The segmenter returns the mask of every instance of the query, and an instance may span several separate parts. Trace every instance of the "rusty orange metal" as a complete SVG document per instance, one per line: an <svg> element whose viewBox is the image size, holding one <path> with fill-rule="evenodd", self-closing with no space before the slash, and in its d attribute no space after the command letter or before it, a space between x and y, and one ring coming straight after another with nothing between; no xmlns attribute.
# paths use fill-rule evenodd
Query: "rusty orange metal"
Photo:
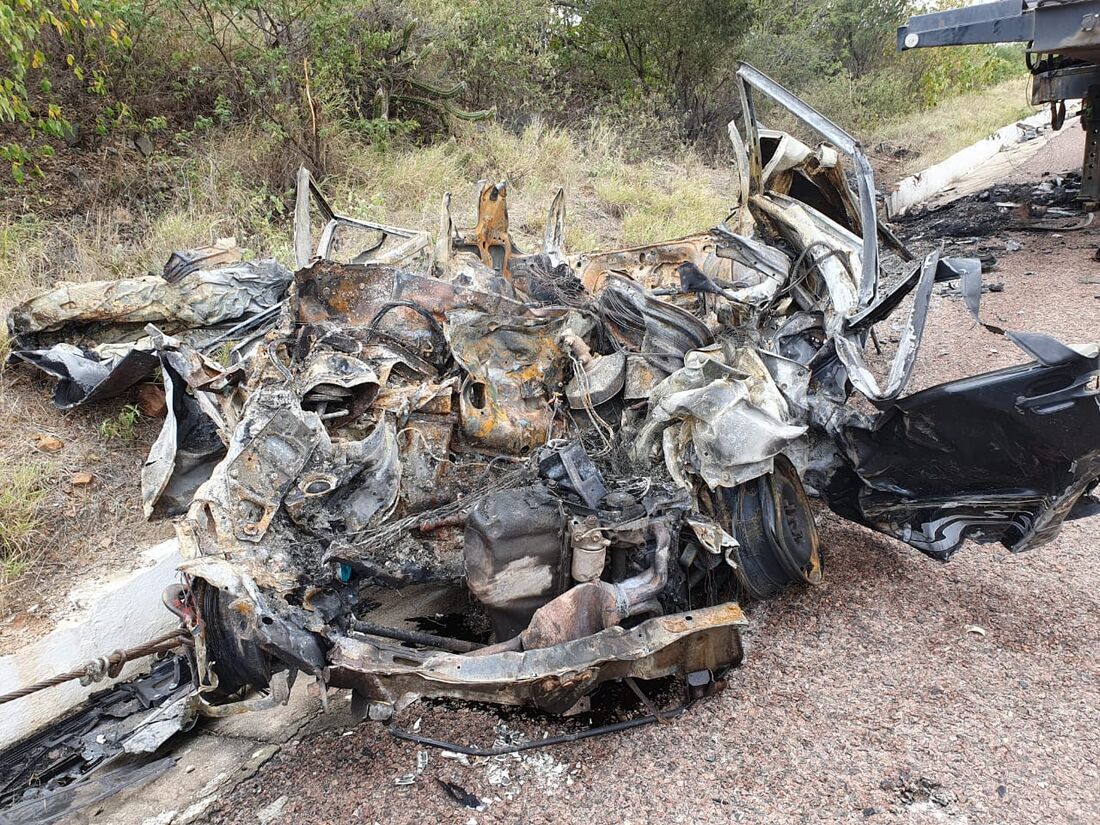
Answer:
<svg viewBox="0 0 1100 825"><path fill-rule="evenodd" d="M675 268L686 262L694 264L711 278L728 281L732 276L732 261L717 256L717 240L711 233L702 233L659 243L642 245L581 256L577 263L577 272L584 287L592 293L598 293L603 289L610 274L617 273L639 283L649 290L679 288L679 278Z"/></svg>
<svg viewBox="0 0 1100 825"><path fill-rule="evenodd" d="M512 243L508 227L507 196L507 182L503 181L497 184L487 184L480 194L478 208L478 220L474 231L475 241L483 263L487 266L496 268L491 250L496 247L502 250L502 263L499 271L506 280L511 280L509 265L512 252Z"/></svg>

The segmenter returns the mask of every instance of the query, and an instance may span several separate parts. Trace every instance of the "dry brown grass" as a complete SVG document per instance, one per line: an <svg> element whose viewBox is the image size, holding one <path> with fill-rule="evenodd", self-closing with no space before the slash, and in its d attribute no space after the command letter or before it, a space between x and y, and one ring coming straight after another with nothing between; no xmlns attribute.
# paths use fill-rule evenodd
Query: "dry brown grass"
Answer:
<svg viewBox="0 0 1100 825"><path fill-rule="evenodd" d="M596 127L580 133L545 126L536 120L517 135L494 123L466 128L448 141L428 148L396 147L384 155L369 149L347 159L348 171L325 182L328 193L340 210L435 231L441 195L452 192L452 214L460 225L474 225L478 180L507 180L512 234L524 250L538 247L550 202L559 186L566 191L567 244L573 251L646 242L710 228L726 216L728 170L706 166L696 155L686 152L676 159L630 162L618 137L609 130Z"/></svg>
<svg viewBox="0 0 1100 825"><path fill-rule="evenodd" d="M447 141L427 147L398 143L384 153L349 139L339 144L339 170L324 181L325 191L337 208L349 214L436 231L441 194L451 191L456 220L473 225L477 180L508 180L513 234L528 249L538 244L551 200L558 186L567 190L568 241L574 249L637 243L709 228L725 216L728 172L709 167L690 152L670 160L628 162L617 136L606 128L574 133L535 122L517 135L494 123L466 127ZM21 214L12 209L0 219L0 310L33 291L60 281L123 277L157 270L176 247L201 245L232 234L251 255L289 257L291 172L283 161L273 170L270 155L276 151L270 139L252 128L241 127L210 138L183 162L157 158L112 164L106 173L127 178L107 187L88 177L81 191L78 212L41 217L41 211ZM277 191L262 181L285 170L285 186ZM158 198L150 199L149 179L157 180Z"/></svg>
<svg viewBox="0 0 1100 825"><path fill-rule="evenodd" d="M874 135L866 136L865 144L873 149L882 142L908 153L900 162L889 163L891 176L901 177L918 171L943 160L958 151L986 137L1005 125L1035 113L1040 109L1028 103L1029 76L1024 75L1010 79L988 89L972 92L945 100L933 108L904 117L879 128ZM879 157L884 161L890 161L888 157Z"/></svg>
<svg viewBox="0 0 1100 825"><path fill-rule="evenodd" d="M142 521L139 470L161 422L132 416L120 422L120 409L132 399L124 398L63 413L52 406L49 383L28 370L8 368L0 373L0 620L22 612L28 621L21 626L22 632L67 608L66 595L72 585L88 574L130 569L137 551L171 534L170 525ZM0 653L8 651L24 637L14 628L0 624ZM55 452L42 452L36 446L40 434L58 439L63 447ZM73 485L73 474L82 472L93 475L90 485Z"/></svg>
<svg viewBox="0 0 1100 825"><path fill-rule="evenodd" d="M0 470L0 587L22 575L33 561L34 536L42 525L43 517L41 506L46 495L48 482L43 463L35 460L6 464Z"/></svg>

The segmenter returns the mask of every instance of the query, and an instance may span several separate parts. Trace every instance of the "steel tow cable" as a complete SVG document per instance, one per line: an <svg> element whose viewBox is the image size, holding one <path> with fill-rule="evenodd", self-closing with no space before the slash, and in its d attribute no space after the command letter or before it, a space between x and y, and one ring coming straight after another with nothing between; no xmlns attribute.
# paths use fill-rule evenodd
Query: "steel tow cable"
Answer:
<svg viewBox="0 0 1100 825"><path fill-rule="evenodd" d="M189 635L186 630L176 629L136 646L123 650L116 650L107 655L93 659L74 669L0 695L0 705L28 696L39 691L78 679L85 685L117 676L127 662L179 647L189 641Z"/></svg>

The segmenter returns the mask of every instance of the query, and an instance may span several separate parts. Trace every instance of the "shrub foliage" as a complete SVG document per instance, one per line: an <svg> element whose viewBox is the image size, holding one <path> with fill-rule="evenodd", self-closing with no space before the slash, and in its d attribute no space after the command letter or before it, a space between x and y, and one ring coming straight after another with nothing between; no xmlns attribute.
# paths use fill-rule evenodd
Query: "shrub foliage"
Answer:
<svg viewBox="0 0 1100 825"><path fill-rule="evenodd" d="M716 141L738 105L733 80L738 60L749 60L853 128L934 104L945 96L997 82L1022 67L1017 50L975 47L900 54L895 51L895 27L926 0L531 0L492 3L482 0L92 0L3 0L0 11L0 154L17 182L49 165L42 161L64 147L94 142L113 132L142 138L164 132L179 142L237 119L260 129L322 174L341 139L357 139L383 148L398 134L426 143L453 132L461 122L496 117L517 130L537 116L542 123L567 124L595 120L642 134L648 147Z"/></svg>

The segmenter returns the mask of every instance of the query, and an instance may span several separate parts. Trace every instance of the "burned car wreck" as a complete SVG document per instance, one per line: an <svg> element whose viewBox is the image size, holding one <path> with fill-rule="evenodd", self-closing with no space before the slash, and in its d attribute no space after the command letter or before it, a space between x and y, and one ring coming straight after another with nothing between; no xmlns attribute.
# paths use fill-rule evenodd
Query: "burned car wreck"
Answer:
<svg viewBox="0 0 1100 825"><path fill-rule="evenodd" d="M551 203L542 251L524 254L508 234L507 183L482 186L475 228L456 228L445 194L437 236L335 214L305 169L298 177L293 274L276 263L173 258L170 277L118 283L95 313L55 290L18 307L9 320L17 358L59 377L59 405L117 394L161 367L169 414L141 475L147 517L177 516L184 584L168 600L194 637L194 671L203 713L280 700L296 672L309 673L325 687L350 688L359 714L382 721L420 697L449 697L569 712L603 681L681 675L698 697L741 659L742 598L770 598L789 585L822 582L822 555L807 489L839 514L946 561L967 538L1025 551L1052 539L1064 520L1092 512L1100 468L1100 347L1065 345L1045 335L1004 330L980 319L981 269L977 260L912 255L877 218L872 170L857 141L751 66L738 70L743 117L729 126L738 185L729 217L711 231L654 245L577 255L566 251L564 195ZM906 394L935 281L957 279L974 319L1022 349L1029 363ZM820 143L762 128L755 113L760 97L789 111ZM904 315L895 350L883 364L868 359L877 323ZM454 627L424 623L436 615L458 616ZM228 366L210 355L228 347Z"/></svg>

